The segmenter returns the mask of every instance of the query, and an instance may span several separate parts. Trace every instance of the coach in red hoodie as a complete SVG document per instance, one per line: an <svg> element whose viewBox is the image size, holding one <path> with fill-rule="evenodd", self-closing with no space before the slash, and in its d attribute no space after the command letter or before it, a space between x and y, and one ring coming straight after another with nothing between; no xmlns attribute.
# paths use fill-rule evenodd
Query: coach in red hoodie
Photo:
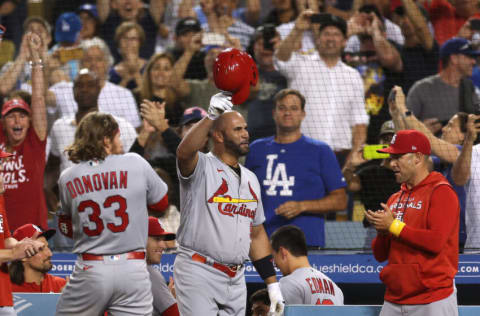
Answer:
<svg viewBox="0 0 480 316"><path fill-rule="evenodd" d="M374 256L380 262L389 261L379 275L386 287L385 300L380 316L410 315L415 316L457 316L458 310L454 279L458 266L458 250L459 215L460 209L457 195L448 182L440 173L429 171L430 143L425 135L415 130L403 130L395 134L389 147L378 151L390 154L391 163L397 182L401 183L401 190L391 196L386 204L382 204L383 210L375 212L368 210L365 214L370 223L377 229L377 236L372 243Z"/></svg>

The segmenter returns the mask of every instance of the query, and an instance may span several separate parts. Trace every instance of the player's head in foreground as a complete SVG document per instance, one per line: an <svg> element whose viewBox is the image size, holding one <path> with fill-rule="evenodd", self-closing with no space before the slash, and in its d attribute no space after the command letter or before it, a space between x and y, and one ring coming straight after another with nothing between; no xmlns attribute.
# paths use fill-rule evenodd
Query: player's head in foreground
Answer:
<svg viewBox="0 0 480 316"><path fill-rule="evenodd" d="M215 122L213 127L212 138L214 145L214 153L218 156L225 154L238 158L247 154L249 150L249 136L246 121L240 113L235 111L227 111L220 116Z"/></svg>
<svg viewBox="0 0 480 316"><path fill-rule="evenodd" d="M161 260L162 254L165 249L168 248L166 241L174 240L177 236L175 234L166 232L162 227L158 218L150 216L149 219L148 231L147 250L147 255L146 259L148 264L159 264Z"/></svg>
<svg viewBox="0 0 480 316"><path fill-rule="evenodd" d="M267 316L269 312L271 302L269 296L267 289L260 289L255 292L250 296L249 301L249 302L251 306L251 315L254 316Z"/></svg>
<svg viewBox="0 0 480 316"><path fill-rule="evenodd" d="M40 232L40 235L35 239L41 242L45 245L34 256L17 261L12 262L9 267L9 272L12 283L19 285L24 284L27 274L30 279L42 279L44 274L52 269L52 265L51 261L52 253L48 246L48 240L57 232L53 229L43 230L37 226L32 224L25 224L14 231L12 237L19 241L25 238L32 238L36 232Z"/></svg>
<svg viewBox="0 0 480 316"><path fill-rule="evenodd" d="M306 241L304 233L297 227L292 225L288 225L278 228L271 236L271 242L275 264L280 270L284 276L288 275L298 268L303 267L310 266L308 261L307 252L308 254Z"/></svg>
<svg viewBox="0 0 480 316"><path fill-rule="evenodd" d="M75 163L92 160L104 160L108 155L115 154L119 154L123 153L123 147L120 138L120 133L118 124L110 114L95 112L93 112L86 115L80 122L76 130L73 144L66 148L66 152L70 160Z"/></svg>

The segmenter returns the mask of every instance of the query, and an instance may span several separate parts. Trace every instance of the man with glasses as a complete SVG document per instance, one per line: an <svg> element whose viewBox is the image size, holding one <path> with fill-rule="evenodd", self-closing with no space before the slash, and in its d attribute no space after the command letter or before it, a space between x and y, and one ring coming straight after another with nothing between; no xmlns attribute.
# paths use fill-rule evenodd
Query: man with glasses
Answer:
<svg viewBox="0 0 480 316"><path fill-rule="evenodd" d="M389 147L377 151L390 154L391 163L397 182L401 183L401 190L390 197L386 204L381 204L383 209L376 212L369 210L365 212L367 219L377 230L377 236L372 243L374 256L380 263L388 259L388 263L380 273L380 278L386 287L385 300L380 316L408 315L437 316L458 315L457 299L454 279L458 265L458 240L460 207L456 193L446 179L440 174L429 170L430 142L424 134L415 130L402 130L395 134Z"/></svg>

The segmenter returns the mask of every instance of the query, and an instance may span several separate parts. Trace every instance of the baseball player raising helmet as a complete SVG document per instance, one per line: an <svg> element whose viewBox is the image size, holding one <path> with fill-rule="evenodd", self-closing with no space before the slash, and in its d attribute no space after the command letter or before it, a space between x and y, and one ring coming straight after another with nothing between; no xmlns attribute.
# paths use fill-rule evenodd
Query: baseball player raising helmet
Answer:
<svg viewBox="0 0 480 316"><path fill-rule="evenodd" d="M74 142L67 150L68 158L76 164L63 172L58 180L63 214L59 224L60 231L74 237L74 251L78 256L73 273L58 302L56 315L102 315L106 309L110 315L152 315L152 301L151 284L145 261L145 249L147 242L148 219L147 206L152 210L162 211L168 203L166 200L167 186L158 176L146 160L136 154L129 153L123 154L118 125L111 115L92 111L81 120L76 130Z"/></svg>
<svg viewBox="0 0 480 316"><path fill-rule="evenodd" d="M258 272L268 285L271 302L271 311L281 315L283 311L283 299L276 278L268 238L262 224L265 220L261 199L260 186L255 175L238 163L239 157L246 154L249 148L249 139L246 122L240 113L232 111L232 93L234 98L240 95L243 100L245 91L247 96L252 77L252 61L245 62L249 55L230 49L221 53L215 62L214 69L223 69L223 80L234 80L235 84L226 88L231 89L231 93L224 92L216 94L211 98L208 116L192 127L183 139L177 150L177 172L180 180L181 218L180 228L177 233L177 240L180 246L175 262L174 271L177 299L181 315L245 315L246 289L244 274L244 263L249 257L252 261ZM207 154L199 152L210 130L212 130L213 150ZM240 82L228 75L228 69L236 69L240 69L232 74L243 77L246 82Z"/></svg>

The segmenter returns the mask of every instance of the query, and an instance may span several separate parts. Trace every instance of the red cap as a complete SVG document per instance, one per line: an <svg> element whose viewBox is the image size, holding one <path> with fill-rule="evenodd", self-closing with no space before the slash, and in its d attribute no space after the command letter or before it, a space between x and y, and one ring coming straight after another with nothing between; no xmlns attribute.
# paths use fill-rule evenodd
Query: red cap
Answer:
<svg viewBox="0 0 480 316"><path fill-rule="evenodd" d="M18 98L14 98L5 102L2 107L2 110L1 115L4 116L14 109L21 109L25 111L29 114L31 114L31 110L29 105L22 99Z"/></svg>
<svg viewBox="0 0 480 316"><path fill-rule="evenodd" d="M237 49L229 48L220 53L215 60L213 67L214 82L218 89L232 93L232 103L237 105L245 102L250 94L250 86L255 86L258 81L258 70L254 61L250 55Z"/></svg>
<svg viewBox="0 0 480 316"><path fill-rule="evenodd" d="M31 238L36 232L40 232L41 233L38 237L42 236L46 238L47 240L57 233L55 229L49 229L45 231L43 230L39 227L33 224L26 224L14 230L12 237L19 241L24 239L25 238Z"/></svg>
<svg viewBox="0 0 480 316"><path fill-rule="evenodd" d="M427 137L422 133L416 130L401 130L396 133L393 137L391 141L390 146L386 148L377 150L377 152L384 153L396 154L415 153L421 153L426 155L430 155L431 151L431 146L429 141Z"/></svg>
<svg viewBox="0 0 480 316"><path fill-rule="evenodd" d="M151 216L149 216L149 220L148 235L151 236L165 236L165 240L173 240L177 237L174 233L170 233L166 232L165 231L162 227L159 219Z"/></svg>

